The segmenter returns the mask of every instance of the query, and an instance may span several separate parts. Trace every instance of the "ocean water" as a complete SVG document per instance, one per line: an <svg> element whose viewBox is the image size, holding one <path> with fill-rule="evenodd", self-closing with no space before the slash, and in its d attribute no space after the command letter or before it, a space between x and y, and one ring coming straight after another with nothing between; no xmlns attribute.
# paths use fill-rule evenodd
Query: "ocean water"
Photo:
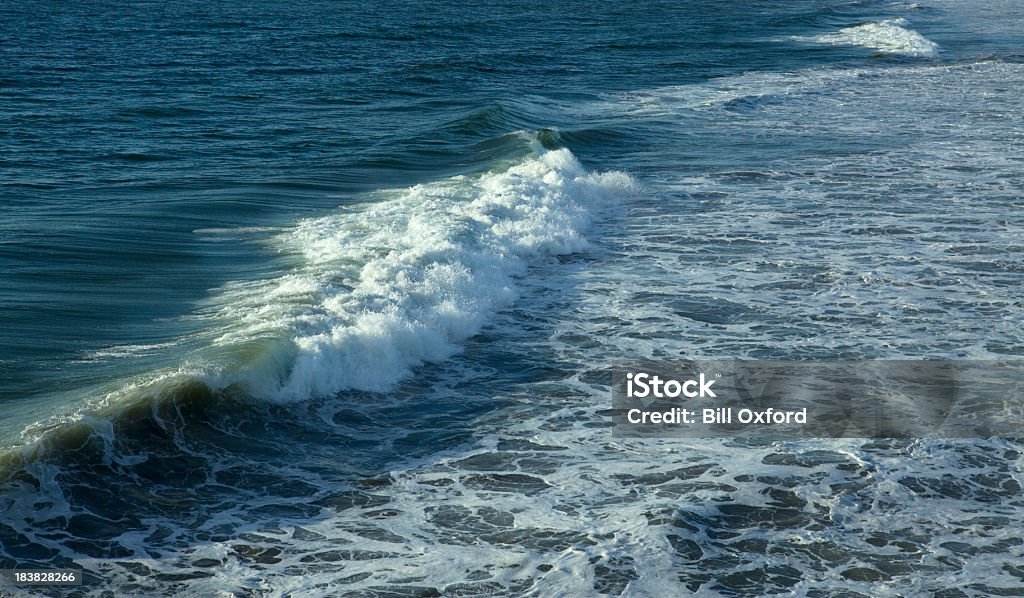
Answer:
<svg viewBox="0 0 1024 598"><path fill-rule="evenodd" d="M1024 445L1015 440L633 440L611 436L609 368L643 359L1020 359L1024 350L1024 14L1018 2L880 1L557 3L342 2L5 3L0 13L0 568L84 568L87 583L78 589L0 585L3 596L247 596L628 595L968 596L1024 594Z"/></svg>

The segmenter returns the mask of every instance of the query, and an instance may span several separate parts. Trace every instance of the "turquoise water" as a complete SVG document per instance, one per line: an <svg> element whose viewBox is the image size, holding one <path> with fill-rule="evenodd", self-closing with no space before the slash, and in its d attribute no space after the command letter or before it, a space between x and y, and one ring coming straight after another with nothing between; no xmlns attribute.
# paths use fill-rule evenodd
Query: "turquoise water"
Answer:
<svg viewBox="0 0 1024 598"><path fill-rule="evenodd" d="M618 7L579 2L484 5L393 3L51 5L31 3L0 7L0 446L0 567L83 567L89 592L136 595L537 594L892 595L943 590L955 596L1021 590L1021 445L1010 441L798 441L750 446L730 441L612 440L606 369L627 360L692 358L895 358L1016 359L1022 354L1024 76L1020 13L1014 2L987 2L984 9L934 2L660 2Z"/></svg>

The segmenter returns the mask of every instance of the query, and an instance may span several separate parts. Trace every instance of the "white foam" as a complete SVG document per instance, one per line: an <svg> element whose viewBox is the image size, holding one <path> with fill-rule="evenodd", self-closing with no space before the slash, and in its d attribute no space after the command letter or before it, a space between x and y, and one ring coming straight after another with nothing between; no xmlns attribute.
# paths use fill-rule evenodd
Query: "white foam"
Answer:
<svg viewBox="0 0 1024 598"><path fill-rule="evenodd" d="M884 53L920 57L933 57L939 53L939 46L916 31L906 27L907 21L903 18L894 18L876 22L871 22L856 26L842 29L837 32L815 36L793 38L799 41L810 41L824 44L861 46L875 49Z"/></svg>
<svg viewBox="0 0 1024 598"><path fill-rule="evenodd" d="M305 221L279 238L284 250L297 254L301 262L291 273L274 280L237 284L224 290L215 316L226 322L214 344L230 348L275 338L288 340L268 357L285 365L268 379L259 367L244 368L235 375L218 376L218 384L242 382L255 394L279 400L293 400L330 394L346 389L382 391L408 375L411 367L444 359L459 351L461 342L478 333L493 313L516 298L515 278L535 259L581 251L586 245L584 234L596 212L612 198L633 188L633 180L621 173L589 174L567 149L544 152L506 170L477 177L464 176L385 193L361 212L349 212Z"/></svg>

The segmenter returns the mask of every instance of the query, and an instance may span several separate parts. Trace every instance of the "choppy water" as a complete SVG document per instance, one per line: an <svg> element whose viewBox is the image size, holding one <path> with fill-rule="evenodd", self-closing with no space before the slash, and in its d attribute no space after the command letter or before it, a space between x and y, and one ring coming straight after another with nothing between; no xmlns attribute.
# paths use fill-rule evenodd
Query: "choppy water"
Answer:
<svg viewBox="0 0 1024 598"><path fill-rule="evenodd" d="M1021 10L1010 0L977 7L931 2L660 2L618 6L579 2L483 5L400 3L3 5L0 20L0 445L0 567L81 567L88 572L83 594L212 596L399 595L979 595L1024 593L1023 445L1012 440L803 440L791 442L627 440L610 435L608 368L625 360L693 358L894 358L1017 359L1024 351L1024 70Z"/></svg>

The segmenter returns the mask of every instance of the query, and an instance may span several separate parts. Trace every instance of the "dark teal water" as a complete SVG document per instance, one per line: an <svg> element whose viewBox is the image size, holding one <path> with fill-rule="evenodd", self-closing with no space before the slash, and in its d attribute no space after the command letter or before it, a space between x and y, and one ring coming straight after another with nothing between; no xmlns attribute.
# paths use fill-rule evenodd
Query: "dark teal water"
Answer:
<svg viewBox="0 0 1024 598"><path fill-rule="evenodd" d="M0 567L84 567L88 592L122 595L571 594L893 595L960 588L961 595L1021 590L1020 445L1009 441L870 443L843 440L745 447L723 442L610 442L604 370L616 362L701 356L725 358L1020 358L1022 351L1024 80L1020 11L1013 1L966 8L945 0L918 2L823 2L467 3L23 3L0 6L0 446Z"/></svg>

